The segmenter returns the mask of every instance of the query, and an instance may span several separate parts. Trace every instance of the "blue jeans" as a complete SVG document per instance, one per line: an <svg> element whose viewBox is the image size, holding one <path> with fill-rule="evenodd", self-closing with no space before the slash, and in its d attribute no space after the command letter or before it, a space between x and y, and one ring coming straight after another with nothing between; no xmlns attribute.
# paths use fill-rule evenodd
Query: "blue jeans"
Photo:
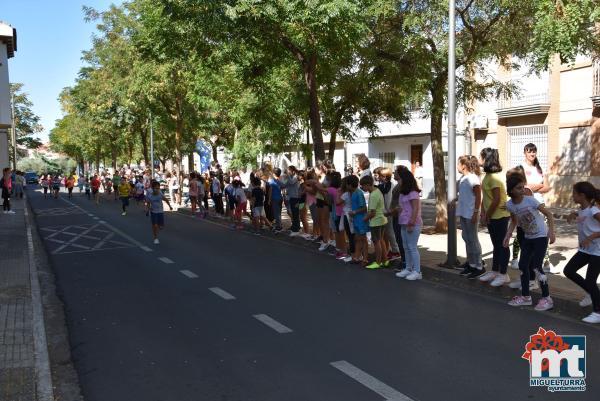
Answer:
<svg viewBox="0 0 600 401"><path fill-rule="evenodd" d="M482 266L482 251L480 243L478 237L478 222L474 223L469 219L460 216L460 222L462 233L462 237L465 243L466 248L467 260L471 267L478 267L478 268Z"/></svg>
<svg viewBox="0 0 600 401"><path fill-rule="evenodd" d="M271 206L273 214L273 217L275 221L275 228L277 229L281 229L282 227L281 219L282 203L282 199L277 200L273 199L271 201Z"/></svg>
<svg viewBox="0 0 600 401"><path fill-rule="evenodd" d="M405 251L406 259L406 267L414 271L419 273L421 272L420 265L420 255L417 246L419 238L421 231L421 225L415 225L412 231L408 231L408 225L401 225L401 233L403 246Z"/></svg>

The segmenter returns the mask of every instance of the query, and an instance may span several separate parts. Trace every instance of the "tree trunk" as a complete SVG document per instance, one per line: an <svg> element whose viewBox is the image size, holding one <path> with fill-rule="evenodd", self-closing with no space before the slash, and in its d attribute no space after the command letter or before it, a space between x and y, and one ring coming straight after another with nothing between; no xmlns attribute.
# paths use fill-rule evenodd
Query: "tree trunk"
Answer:
<svg viewBox="0 0 600 401"><path fill-rule="evenodd" d="M317 62L316 55L312 54L309 59L303 64L305 81L309 94L309 115L315 158L317 162L325 160L325 150L323 140L320 114L319 107L318 92L316 78L316 64Z"/></svg>
<svg viewBox="0 0 600 401"><path fill-rule="evenodd" d="M151 162L150 159L149 155L148 142L148 134L145 129L140 129L140 135L142 147L142 151L144 160L146 166L149 166Z"/></svg>
<svg viewBox="0 0 600 401"><path fill-rule="evenodd" d="M96 147L95 163L96 161L95 169L95 171L98 175L99 173L100 155L100 147L98 144Z"/></svg>
<svg viewBox="0 0 600 401"><path fill-rule="evenodd" d="M195 170L194 167L194 159L195 151L194 153L193 151L188 154L188 170L189 172L193 172Z"/></svg>
<svg viewBox="0 0 600 401"><path fill-rule="evenodd" d="M328 153L328 157L332 162L334 159L335 152L336 148L336 145L337 133L339 129L339 125L330 131L330 139Z"/></svg>
<svg viewBox="0 0 600 401"><path fill-rule="evenodd" d="M217 151L217 145L212 143L211 142L212 154L213 163L218 164Z"/></svg>
<svg viewBox="0 0 600 401"><path fill-rule="evenodd" d="M117 166L117 151L115 142L113 141L111 145L111 165L114 170L116 170Z"/></svg>
<svg viewBox="0 0 600 401"><path fill-rule="evenodd" d="M436 210L435 231L439 233L445 233L448 231L447 210L447 188L444 159L444 154L442 144L442 130L444 106L444 97L446 80L438 78L432 85L431 93L432 97L431 118L431 137L432 155L434 171L434 181L436 205Z"/></svg>

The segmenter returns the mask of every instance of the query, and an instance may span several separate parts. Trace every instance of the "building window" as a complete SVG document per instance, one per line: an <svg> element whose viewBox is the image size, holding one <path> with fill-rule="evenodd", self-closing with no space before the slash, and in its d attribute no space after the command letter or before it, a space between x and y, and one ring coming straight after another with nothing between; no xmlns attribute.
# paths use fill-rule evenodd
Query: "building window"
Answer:
<svg viewBox="0 0 600 401"><path fill-rule="evenodd" d="M381 166L387 168L389 168L393 170L395 161L395 152L380 152L379 154L379 158L381 161Z"/></svg>
<svg viewBox="0 0 600 401"><path fill-rule="evenodd" d="M510 166L505 166L507 170L516 166L521 165L525 162L524 157L524 148L526 144L531 143L535 144L537 148L537 157L544 172L548 172L548 126L544 125L536 125L534 126L518 127L508 128L508 142L507 146L508 152L507 159Z"/></svg>

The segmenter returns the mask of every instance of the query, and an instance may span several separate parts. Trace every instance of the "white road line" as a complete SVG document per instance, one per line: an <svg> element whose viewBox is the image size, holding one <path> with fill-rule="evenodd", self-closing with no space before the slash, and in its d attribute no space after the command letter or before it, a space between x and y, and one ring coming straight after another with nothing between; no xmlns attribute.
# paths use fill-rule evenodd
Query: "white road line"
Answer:
<svg viewBox="0 0 600 401"><path fill-rule="evenodd" d="M231 294L225 291L220 288L216 287L211 287L213 288L209 288L210 291L222 298L226 300L234 300L237 298Z"/></svg>
<svg viewBox="0 0 600 401"><path fill-rule="evenodd" d="M192 272L188 270L181 270L180 273L186 276L191 279L198 278L199 276Z"/></svg>
<svg viewBox="0 0 600 401"><path fill-rule="evenodd" d="M331 362L330 365L357 381L361 384L383 397L389 401L414 401L411 398L396 390L363 371L346 361Z"/></svg>
<svg viewBox="0 0 600 401"><path fill-rule="evenodd" d="M279 333L281 334L290 333L294 331L273 319L267 315L263 314L259 314L257 315L253 315L253 317L274 330Z"/></svg>
<svg viewBox="0 0 600 401"><path fill-rule="evenodd" d="M173 264L174 262L170 259L166 257L159 257L158 259L164 263L167 264Z"/></svg>
<svg viewBox="0 0 600 401"><path fill-rule="evenodd" d="M93 217L93 219L98 220L100 220L99 217Z"/></svg>
<svg viewBox="0 0 600 401"><path fill-rule="evenodd" d="M147 252L151 252L152 250L141 243L129 235L125 233L119 229L106 222L102 223L102 224L121 236L125 238L138 247L143 250ZM87 213L85 209L79 206L74 203L62 198L60 199L73 206Z"/></svg>

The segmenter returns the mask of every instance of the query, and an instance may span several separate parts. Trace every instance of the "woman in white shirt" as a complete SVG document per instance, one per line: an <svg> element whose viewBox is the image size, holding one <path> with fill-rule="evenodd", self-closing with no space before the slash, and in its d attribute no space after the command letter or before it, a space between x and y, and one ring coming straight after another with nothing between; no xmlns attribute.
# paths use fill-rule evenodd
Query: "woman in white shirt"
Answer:
<svg viewBox="0 0 600 401"><path fill-rule="evenodd" d="M524 152L525 162L521 166L524 172L527 182L527 187L532 193L535 199L542 204L544 204L544 194L550 191L550 188L547 175L545 175L537 157L537 149L536 145L532 143L528 143L524 148ZM520 229L517 233L517 237L513 243L513 248L511 268L518 269L518 263L520 248L519 240L523 237ZM544 261L544 271L554 273L560 273L549 261L549 254L546 254ZM517 288L521 281L516 281L508 285L512 288Z"/></svg>

